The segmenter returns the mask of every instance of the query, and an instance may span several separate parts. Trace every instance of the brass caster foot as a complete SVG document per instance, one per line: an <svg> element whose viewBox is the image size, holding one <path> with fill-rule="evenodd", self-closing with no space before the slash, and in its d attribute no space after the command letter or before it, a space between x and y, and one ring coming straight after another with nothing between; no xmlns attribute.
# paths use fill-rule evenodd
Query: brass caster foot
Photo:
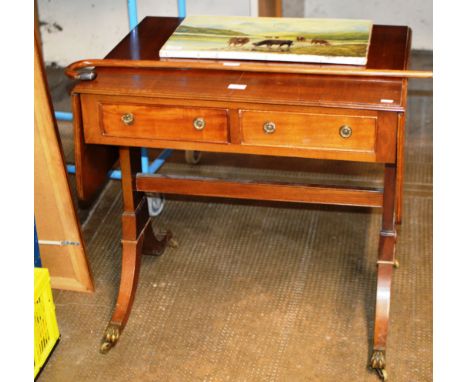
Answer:
<svg viewBox="0 0 468 382"><path fill-rule="evenodd" d="M161 255L167 247L173 248L177 248L178 244L176 240L173 236L173 233L169 230L162 230L156 234L156 239L162 244L161 253L158 255Z"/></svg>
<svg viewBox="0 0 468 382"><path fill-rule="evenodd" d="M385 369L376 369L377 373L381 379L382 381L386 382L388 379L388 375Z"/></svg>
<svg viewBox="0 0 468 382"><path fill-rule="evenodd" d="M384 351L374 351L371 358L370 363L371 368L375 369L377 373L382 380L383 382L387 381L388 377L387 373L385 369L386 364L385 355Z"/></svg>
<svg viewBox="0 0 468 382"><path fill-rule="evenodd" d="M173 236L171 231L169 230L164 229L160 229L155 232L155 236L158 241L170 240L172 237Z"/></svg>
<svg viewBox="0 0 468 382"><path fill-rule="evenodd" d="M155 235L157 240L162 243L165 243L166 246L172 248L177 248L179 245L175 238L170 230L162 230Z"/></svg>
<svg viewBox="0 0 468 382"><path fill-rule="evenodd" d="M397 269L400 267L400 264L398 260L395 260L394 263L394 268Z"/></svg>
<svg viewBox="0 0 468 382"><path fill-rule="evenodd" d="M145 237L145 243L142 252L144 255L157 256L161 256L164 252L167 246L174 247L172 243L174 241L172 232L168 230L169 231L161 231L154 235L152 231L148 234L148 238Z"/></svg>
<svg viewBox="0 0 468 382"><path fill-rule="evenodd" d="M119 339L121 330L120 329L120 325L111 323L109 323L106 329L103 337L101 341L100 352L101 354L105 354L108 353L111 348L114 347L118 340Z"/></svg>
<svg viewBox="0 0 468 382"><path fill-rule="evenodd" d="M168 246L172 248L178 248L179 246L178 242L173 238L171 238L168 243Z"/></svg>

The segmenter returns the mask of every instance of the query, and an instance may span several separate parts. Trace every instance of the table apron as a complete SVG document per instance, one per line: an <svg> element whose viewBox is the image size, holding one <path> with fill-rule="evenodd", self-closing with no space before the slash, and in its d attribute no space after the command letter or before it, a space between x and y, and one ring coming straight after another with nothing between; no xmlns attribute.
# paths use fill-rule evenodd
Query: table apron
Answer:
<svg viewBox="0 0 468 382"><path fill-rule="evenodd" d="M174 149L243 154L355 161L360 162L394 163L396 159L397 146L398 112L318 107L294 107L290 106L237 103L228 103L216 101L206 102L195 100L174 100L138 97L95 95L82 95L84 141L88 144ZM340 135L342 129L349 129L349 136ZM200 119L203 126L196 128L193 124ZM271 130L264 132L268 126Z"/></svg>

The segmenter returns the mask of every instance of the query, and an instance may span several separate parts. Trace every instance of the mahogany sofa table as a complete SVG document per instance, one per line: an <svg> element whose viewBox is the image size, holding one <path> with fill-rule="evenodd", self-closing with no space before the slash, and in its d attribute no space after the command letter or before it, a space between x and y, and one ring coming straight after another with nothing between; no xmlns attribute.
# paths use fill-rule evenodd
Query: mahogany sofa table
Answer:
<svg viewBox="0 0 468 382"><path fill-rule="evenodd" d="M157 239L152 231L148 214L145 193L152 192L279 201L374 207L382 209L382 222L377 262L377 291L373 353L370 364L385 379L385 357L392 274L395 264L396 221L401 221L401 199L403 164L404 126L407 97L407 77L309 74L300 68L322 68L310 64L264 63L265 70L256 70L255 63L199 60L161 60L158 55L159 49L183 19L147 17L114 48L105 60L109 67L96 67L89 80L77 83L72 93L75 135L75 153L78 195L82 202L89 202L105 180L107 172L119 156L121 167L124 211L122 217L122 271L119 292L114 312L103 338L101 351L106 352L116 343L128 319L137 285L141 253L161 254L171 235ZM200 151L384 163L384 188L380 189L294 184L231 181L207 178L188 178L142 174L139 153L139 147L191 150ZM409 27L374 25L366 70L406 70L408 63L411 35ZM246 85L244 90L232 88L231 84ZM149 60L156 65L152 69L144 66ZM119 67L112 67L115 62L123 64Z"/></svg>

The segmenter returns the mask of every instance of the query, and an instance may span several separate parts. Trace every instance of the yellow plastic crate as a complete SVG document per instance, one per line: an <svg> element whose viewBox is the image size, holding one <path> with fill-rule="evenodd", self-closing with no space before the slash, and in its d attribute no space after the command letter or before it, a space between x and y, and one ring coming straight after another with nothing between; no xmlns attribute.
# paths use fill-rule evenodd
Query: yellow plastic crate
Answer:
<svg viewBox="0 0 468 382"><path fill-rule="evenodd" d="M48 270L44 268L35 268L34 272L34 378L44 364L58 339L60 334L58 328L50 283L50 278Z"/></svg>

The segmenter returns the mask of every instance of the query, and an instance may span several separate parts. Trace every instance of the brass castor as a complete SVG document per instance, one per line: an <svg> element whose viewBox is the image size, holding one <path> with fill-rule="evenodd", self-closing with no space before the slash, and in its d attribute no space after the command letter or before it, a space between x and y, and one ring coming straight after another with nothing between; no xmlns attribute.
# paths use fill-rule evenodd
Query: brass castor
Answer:
<svg viewBox="0 0 468 382"><path fill-rule="evenodd" d="M378 350L377 350L373 352L370 363L371 368L375 369L377 373L381 379L384 382L388 380L388 375L385 369L386 364L385 355L384 351Z"/></svg>
<svg viewBox="0 0 468 382"><path fill-rule="evenodd" d="M400 267L400 264L398 260L395 260L394 263L394 268L397 269Z"/></svg>
<svg viewBox="0 0 468 382"><path fill-rule="evenodd" d="M158 241L163 242L165 243L167 247L174 248L178 248L179 245L177 241L170 230L166 230L162 229L155 235Z"/></svg>
<svg viewBox="0 0 468 382"><path fill-rule="evenodd" d="M377 373L381 379L382 381L386 382L388 379L388 375L385 369L376 369Z"/></svg>
<svg viewBox="0 0 468 382"><path fill-rule="evenodd" d="M161 230L155 235L158 241L162 243L165 243L165 245L171 248L178 248L179 245L177 241L170 230Z"/></svg>
<svg viewBox="0 0 468 382"><path fill-rule="evenodd" d="M100 352L101 354L105 354L108 353L111 348L114 347L118 340L119 339L121 330L120 329L120 325L112 323L109 323L104 333L104 335L101 341Z"/></svg>
<svg viewBox="0 0 468 382"><path fill-rule="evenodd" d="M199 151L186 150L185 153L185 157L186 163L191 164L197 164L200 162L202 155L203 154Z"/></svg>
<svg viewBox="0 0 468 382"><path fill-rule="evenodd" d="M178 248L179 246L178 242L173 238L171 238L168 243L168 246L172 248Z"/></svg>

